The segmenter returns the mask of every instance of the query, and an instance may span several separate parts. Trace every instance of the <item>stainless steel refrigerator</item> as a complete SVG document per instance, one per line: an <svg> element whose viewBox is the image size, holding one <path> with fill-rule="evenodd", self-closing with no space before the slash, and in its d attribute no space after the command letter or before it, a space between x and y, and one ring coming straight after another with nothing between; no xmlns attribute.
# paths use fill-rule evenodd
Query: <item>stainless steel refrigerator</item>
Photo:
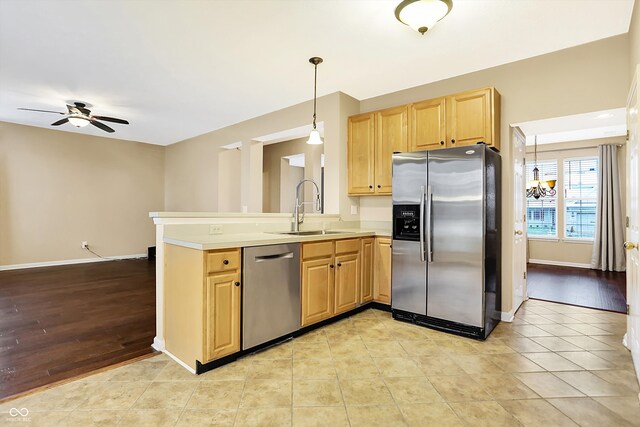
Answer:
<svg viewBox="0 0 640 427"><path fill-rule="evenodd" d="M500 320L501 293L500 274L500 192L501 164L499 154L482 144L471 146L410 153L397 153L393 155L392 196L393 208L392 275L392 312L394 318L477 339L485 339Z"/></svg>

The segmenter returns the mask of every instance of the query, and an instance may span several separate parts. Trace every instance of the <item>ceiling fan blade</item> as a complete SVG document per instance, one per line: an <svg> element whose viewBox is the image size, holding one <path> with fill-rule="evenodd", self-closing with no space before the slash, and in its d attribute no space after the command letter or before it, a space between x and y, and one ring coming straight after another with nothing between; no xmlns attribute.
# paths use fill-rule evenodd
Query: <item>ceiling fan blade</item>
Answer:
<svg viewBox="0 0 640 427"><path fill-rule="evenodd" d="M31 111L42 112L59 114L63 115L67 113L64 113L55 111L45 110L36 109L24 108L18 108L18 110Z"/></svg>
<svg viewBox="0 0 640 427"><path fill-rule="evenodd" d="M68 118L64 118L51 124L51 126L58 126L68 122Z"/></svg>
<svg viewBox="0 0 640 427"><path fill-rule="evenodd" d="M117 123L122 124L128 124L130 123L126 120L117 118L102 116L93 116L94 118L99 120Z"/></svg>
<svg viewBox="0 0 640 427"><path fill-rule="evenodd" d="M91 120L90 123L100 129L109 133L113 133L115 132L114 129L113 129L106 125L97 121L98 120Z"/></svg>

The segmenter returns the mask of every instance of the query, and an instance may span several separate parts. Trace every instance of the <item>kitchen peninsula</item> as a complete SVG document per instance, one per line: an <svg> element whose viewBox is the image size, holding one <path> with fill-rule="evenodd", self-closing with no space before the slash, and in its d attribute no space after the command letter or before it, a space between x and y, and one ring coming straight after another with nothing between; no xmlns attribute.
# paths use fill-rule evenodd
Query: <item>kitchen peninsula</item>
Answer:
<svg viewBox="0 0 640 427"><path fill-rule="evenodd" d="M318 326L358 311L372 304L384 309L390 302L391 266L390 223L349 223L340 221L338 215L309 215L300 234L290 235L291 215L277 214L150 213L157 226L157 311L158 325L154 347L168 354L191 372L201 373L289 337L299 335ZM279 304L290 305L295 317L295 326L290 332L257 346L243 345L243 299L248 291L244 288L243 251L255 248L296 248L278 256L264 256L265 260L288 260L295 268L294 298L287 293L278 294L281 279L270 279L266 274L257 279L258 287L274 288L271 297L287 299L275 301ZM266 307L254 307L252 311L264 311ZM272 261L274 270L282 270Z"/></svg>

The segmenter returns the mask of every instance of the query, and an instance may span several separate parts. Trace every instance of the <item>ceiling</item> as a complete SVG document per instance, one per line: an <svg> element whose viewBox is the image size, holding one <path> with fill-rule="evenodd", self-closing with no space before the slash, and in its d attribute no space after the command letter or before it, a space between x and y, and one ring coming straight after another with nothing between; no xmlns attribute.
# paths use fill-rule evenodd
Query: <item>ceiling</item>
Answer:
<svg viewBox="0 0 640 427"><path fill-rule="evenodd" d="M626 135L626 108L620 108L573 115L527 122L516 124L522 130L526 137L526 145L534 145L536 137L538 145L564 142L577 141L614 137Z"/></svg>
<svg viewBox="0 0 640 427"><path fill-rule="evenodd" d="M313 66L306 61L312 56L322 56L325 61L318 69L318 95L342 91L360 100L628 32L634 0L455 0L451 13L423 37L395 20L394 10L399 0L193 0L189 1L123 0L98 1L50 0L1 0L0 13L0 121L47 127L58 117L52 114L19 111L18 106L65 111L64 100L77 99L94 104L94 114L126 118L131 126L113 124L116 133L109 135L91 126L79 130L67 124L56 129L166 145L311 99L313 92Z"/></svg>

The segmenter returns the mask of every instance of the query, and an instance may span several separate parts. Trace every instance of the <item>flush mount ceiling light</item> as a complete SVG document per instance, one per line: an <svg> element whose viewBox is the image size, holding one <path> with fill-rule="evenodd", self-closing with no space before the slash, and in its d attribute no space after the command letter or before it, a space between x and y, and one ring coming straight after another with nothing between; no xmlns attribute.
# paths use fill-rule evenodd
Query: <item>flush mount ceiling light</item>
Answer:
<svg viewBox="0 0 640 427"><path fill-rule="evenodd" d="M314 145L318 145L323 144L323 140L321 139L319 131L316 128L316 111L317 89L317 66L324 61L319 57L313 57L309 59L310 63L314 65L314 87L313 110L314 108L313 117L313 129L310 134L307 144Z"/></svg>
<svg viewBox="0 0 640 427"><path fill-rule="evenodd" d="M395 11L395 15L398 20L404 24L423 34L433 27L439 21L445 17L452 10L452 0L403 0L397 7Z"/></svg>

